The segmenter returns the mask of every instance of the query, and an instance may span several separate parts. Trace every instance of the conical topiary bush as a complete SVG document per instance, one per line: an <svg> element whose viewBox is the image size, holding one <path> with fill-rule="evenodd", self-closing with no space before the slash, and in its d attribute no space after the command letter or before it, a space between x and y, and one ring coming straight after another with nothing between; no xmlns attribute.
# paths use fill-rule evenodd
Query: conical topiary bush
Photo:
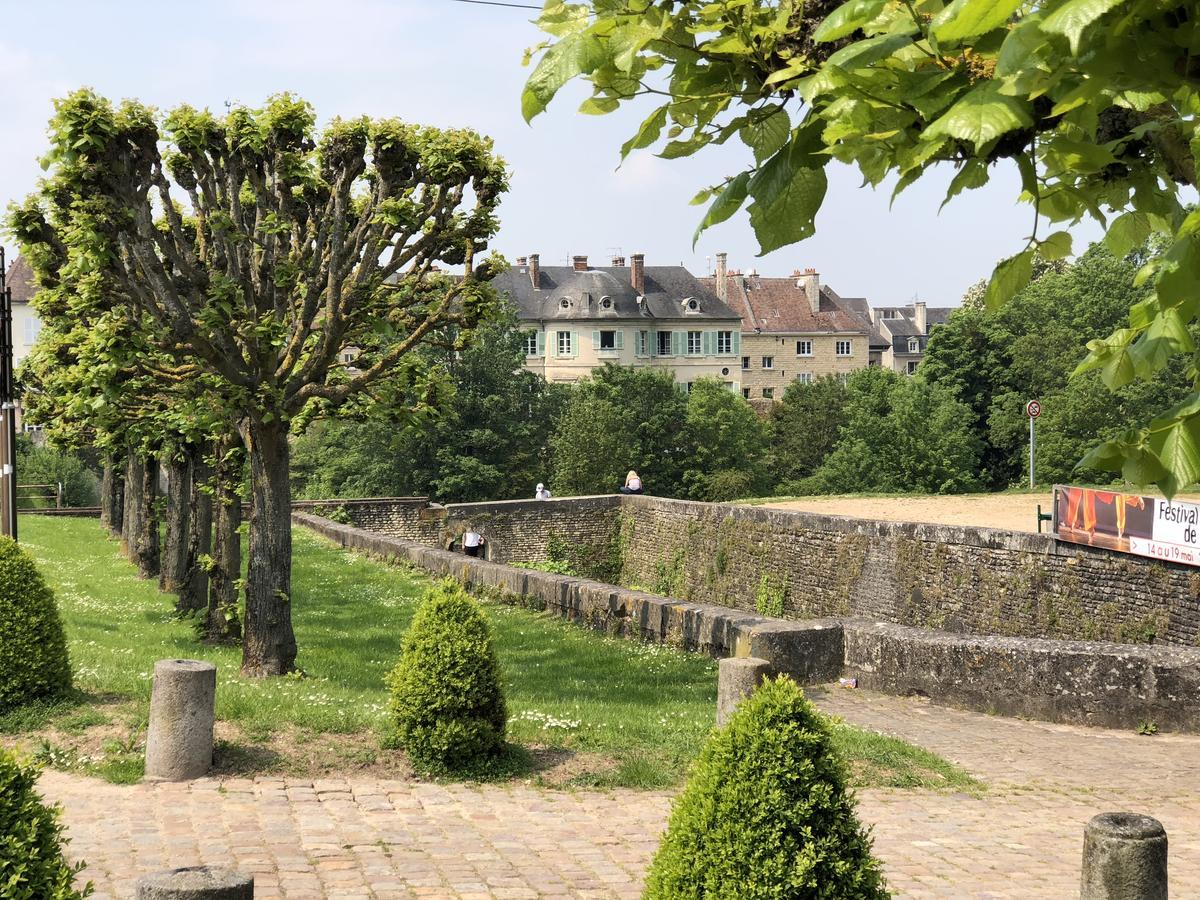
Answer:
<svg viewBox="0 0 1200 900"><path fill-rule="evenodd" d="M471 769L481 766L503 750L507 716L498 663L487 624L477 603L449 578L428 591L403 641L401 660L388 677L392 711L399 741L416 770L433 773Z"/></svg>
<svg viewBox="0 0 1200 900"><path fill-rule="evenodd" d="M44 804L36 791L37 767L21 765L11 753L0 747L0 895L8 900L81 900L93 891L90 883L77 890L74 886L75 877L82 865L69 865L62 853L62 829L57 810Z"/></svg>
<svg viewBox="0 0 1200 900"><path fill-rule="evenodd" d="M72 682L66 639L54 596L30 557L11 538L0 538L0 714L34 700L56 697L70 690Z"/></svg>
<svg viewBox="0 0 1200 900"><path fill-rule="evenodd" d="M725 727L713 733L702 750L685 789L675 803L666 834L648 873L645 897L651 900L681 900L685 898L867 900L889 897L878 862L871 856L869 836L858 820L841 762L833 750L827 725L794 682L784 676L764 682L737 710Z"/></svg>

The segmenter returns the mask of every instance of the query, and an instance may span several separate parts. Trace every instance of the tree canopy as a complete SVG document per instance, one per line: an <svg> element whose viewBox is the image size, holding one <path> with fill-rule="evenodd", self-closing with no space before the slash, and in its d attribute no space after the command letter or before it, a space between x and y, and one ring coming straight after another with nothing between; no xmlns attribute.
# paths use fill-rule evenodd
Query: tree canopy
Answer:
<svg viewBox="0 0 1200 900"><path fill-rule="evenodd" d="M940 165L956 168L946 199L987 184L997 163L1011 163L1020 174L1020 199L1031 204L1031 230L1020 250L998 263L984 295L988 308L998 308L1032 279L1036 256L1057 260L1072 253L1069 225L1089 217L1104 226L1108 248L1121 256L1155 232L1164 246L1136 275L1140 296L1110 336L1092 340L1080 371L1096 369L1110 388L1153 379L1175 355L1196 352L1188 326L1200 312L1200 211L1187 209L1180 189L1196 185L1197 110L1200 106L1200 19L1191 5L1144 0L849 0L652 3L648 0L596 0L590 3L549 2L536 23L551 37L527 55L539 57L521 98L526 119L538 115L570 79L585 78L592 90L581 111L601 115L645 95L661 100L621 151L657 146L666 159L686 156L736 138L749 148L753 162L695 199L710 203L698 230L726 220L745 205L763 253L809 237L826 194L825 168L832 159L856 166L873 186L892 178L897 193ZM1089 453L1088 466L1117 470L1134 483L1156 483L1169 494L1200 477L1200 392L1195 391L1143 427L1130 428Z"/></svg>
<svg viewBox="0 0 1200 900"><path fill-rule="evenodd" d="M497 227L495 209L507 185L507 173L488 140L470 131L426 128L390 119L336 119L320 130L312 106L288 93L272 97L260 108L233 106L224 117L183 105L163 115L133 100L118 105L83 89L55 103L43 188L10 216L10 225L49 288L59 279L93 306L119 297L138 336L171 361L179 375L210 379L205 397L247 446L252 485L243 670L249 674L278 674L292 669L296 650L290 622L290 510L288 433L292 419L317 407L326 411L369 391L418 394L426 371L414 350L447 326L469 331L487 316L495 300L489 281L499 260L481 257ZM107 351L125 354L128 344L114 339ZM462 269L457 278L439 267L448 264Z"/></svg>

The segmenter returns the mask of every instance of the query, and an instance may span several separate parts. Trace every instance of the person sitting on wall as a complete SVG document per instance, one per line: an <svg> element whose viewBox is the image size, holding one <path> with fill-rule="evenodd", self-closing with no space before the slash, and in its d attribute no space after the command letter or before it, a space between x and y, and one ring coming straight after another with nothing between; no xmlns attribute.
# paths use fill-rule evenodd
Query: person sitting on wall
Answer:
<svg viewBox="0 0 1200 900"><path fill-rule="evenodd" d="M621 494L643 494L642 482L636 471L630 470L627 475L624 485L619 490Z"/></svg>
<svg viewBox="0 0 1200 900"><path fill-rule="evenodd" d="M466 555L473 557L479 557L481 548L484 542L482 535L472 529L464 532L462 540L463 550Z"/></svg>
<svg viewBox="0 0 1200 900"><path fill-rule="evenodd" d="M551 498L551 492L547 489L545 487L543 483L538 483L536 487L535 499L540 500L547 500Z"/></svg>

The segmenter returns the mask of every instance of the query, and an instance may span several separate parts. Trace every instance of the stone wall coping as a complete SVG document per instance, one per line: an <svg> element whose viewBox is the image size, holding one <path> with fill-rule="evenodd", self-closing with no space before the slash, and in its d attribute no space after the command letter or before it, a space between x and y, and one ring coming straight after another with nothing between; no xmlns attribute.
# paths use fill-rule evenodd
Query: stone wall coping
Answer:
<svg viewBox="0 0 1200 900"><path fill-rule="evenodd" d="M784 528L799 525L817 530L836 532L849 532L882 537L905 537L924 541L1053 554L1059 552L1059 543L1052 535L1009 531L984 527L947 525L928 523L884 521L795 510L785 510L765 507L725 503L711 503L643 495L618 495L622 505L676 507L682 510L699 508L714 515ZM1071 553L1090 549L1073 543L1070 547Z"/></svg>
<svg viewBox="0 0 1200 900"><path fill-rule="evenodd" d="M1150 664L1172 668L1181 667L1200 669L1200 649L1160 644L1129 644L1110 642L1014 637L998 635L977 635L928 629L851 617L836 620L845 631L883 635L899 638L916 643L972 649L1002 651L1007 650L1048 654L1085 656L1093 660L1102 658L1118 662L1124 660L1139 660Z"/></svg>
<svg viewBox="0 0 1200 900"><path fill-rule="evenodd" d="M506 512L524 508L531 508L539 506L553 507L555 505L584 503L606 507L619 506L623 495L614 494L560 497L554 497L544 500L529 498L468 503L449 503L444 506L450 514L459 517L468 517L472 513Z"/></svg>

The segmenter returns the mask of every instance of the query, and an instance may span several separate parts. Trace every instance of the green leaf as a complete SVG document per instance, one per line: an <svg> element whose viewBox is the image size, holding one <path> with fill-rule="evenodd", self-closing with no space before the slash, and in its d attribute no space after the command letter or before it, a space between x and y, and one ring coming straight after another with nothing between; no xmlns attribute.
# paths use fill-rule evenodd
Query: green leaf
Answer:
<svg viewBox="0 0 1200 900"><path fill-rule="evenodd" d="M989 81L972 90L955 103L949 110L926 129L923 138L948 137L971 141L977 146L987 143L1011 131L1031 125L1032 121L1024 106L1018 99L1000 94L1000 84Z"/></svg>
<svg viewBox="0 0 1200 900"><path fill-rule="evenodd" d="M544 111L559 89L577 75L589 73L602 62L604 54L603 48L595 36L585 33L575 33L568 35L547 49L526 84L522 94L522 113L527 123Z"/></svg>
<svg viewBox="0 0 1200 900"><path fill-rule="evenodd" d="M1067 231L1057 231L1038 243L1038 252L1045 260L1055 260L1062 259L1070 255L1072 251L1072 237Z"/></svg>
<svg viewBox="0 0 1200 900"><path fill-rule="evenodd" d="M757 171L748 184L748 193L755 201L748 208L750 219L760 246L760 255L807 238L815 232L814 218L823 201L827 186L827 179L820 160L811 153L806 142L806 131L801 131Z"/></svg>
<svg viewBox="0 0 1200 900"><path fill-rule="evenodd" d="M1093 469L1103 471L1121 471L1125 458L1125 451L1122 445L1116 441L1107 441L1090 450L1076 465L1074 469Z"/></svg>
<svg viewBox="0 0 1200 900"><path fill-rule="evenodd" d="M831 13L813 33L813 41L818 43L833 41L851 34L878 16L883 11L887 0L849 0Z"/></svg>
<svg viewBox="0 0 1200 900"><path fill-rule="evenodd" d="M1177 309L1171 308L1161 312L1153 319L1130 349L1130 356L1136 375L1147 380L1165 366L1173 356L1179 353L1191 353L1195 347L1187 326Z"/></svg>
<svg viewBox="0 0 1200 900"><path fill-rule="evenodd" d="M622 145L620 156L623 161L632 150L645 148L657 141L666 123L668 108L666 104L653 111L650 116L645 119L634 136Z"/></svg>
<svg viewBox="0 0 1200 900"><path fill-rule="evenodd" d="M694 233L693 242L694 247L701 233L710 227L726 220L741 207L747 195L747 189L751 176L751 172L745 171L734 177L718 195L711 205Z"/></svg>
<svg viewBox="0 0 1200 900"><path fill-rule="evenodd" d="M619 108L619 101L613 98L607 97L589 97L579 107L579 113L590 115L603 115L614 111Z"/></svg>
<svg viewBox="0 0 1200 900"><path fill-rule="evenodd" d="M1052 34L1061 34L1067 37L1070 43L1072 55L1079 53L1079 42L1083 31L1093 22L1112 9L1122 4L1126 0L1070 0L1045 18L1041 25L1043 31Z"/></svg>
<svg viewBox="0 0 1200 900"><path fill-rule="evenodd" d="M1034 254L1033 249L1026 249L1020 253L1003 260L995 267L984 297L985 308L989 311L994 311L1002 306L1026 286L1031 279Z"/></svg>
<svg viewBox="0 0 1200 900"><path fill-rule="evenodd" d="M1007 23L1015 11L1022 6L1024 0L955 0L934 18L932 24L935 37L940 41L956 41L968 37L984 34Z"/></svg>
<svg viewBox="0 0 1200 900"><path fill-rule="evenodd" d="M940 208L944 208L947 203L964 190L973 190L981 187L988 182L988 173L985 163L979 159L971 159L965 163L952 180Z"/></svg>
<svg viewBox="0 0 1200 900"><path fill-rule="evenodd" d="M1151 436L1148 442L1174 483L1169 490L1165 484L1163 490L1173 495L1179 487L1188 485L1200 480L1200 416L1194 416L1176 422L1165 430ZM1156 479L1161 484L1162 479Z"/></svg>
<svg viewBox="0 0 1200 900"><path fill-rule="evenodd" d="M791 130L791 122L788 114L781 109L776 112L756 122L750 123L740 129L739 134L743 142L752 149L756 163L761 163L781 149L787 141Z"/></svg>
<svg viewBox="0 0 1200 900"><path fill-rule="evenodd" d="M1150 234L1150 225L1147 216L1141 212L1133 211L1121 215L1110 224L1104 238L1104 242L1108 249L1116 256L1124 256L1144 242Z"/></svg>

